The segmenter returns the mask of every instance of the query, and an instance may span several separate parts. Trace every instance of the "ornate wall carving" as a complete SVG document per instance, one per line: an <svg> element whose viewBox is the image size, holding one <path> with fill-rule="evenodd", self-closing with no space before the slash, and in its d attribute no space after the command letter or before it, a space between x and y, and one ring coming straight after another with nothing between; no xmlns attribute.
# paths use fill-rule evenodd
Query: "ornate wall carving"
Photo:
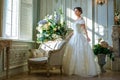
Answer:
<svg viewBox="0 0 120 80"><path fill-rule="evenodd" d="M119 42L120 36L120 26L116 26L118 25L114 26L113 26L112 39L113 43L114 53L116 57L119 57L120 55L119 50L120 52L119 48L120 46Z"/></svg>
<svg viewBox="0 0 120 80"><path fill-rule="evenodd" d="M13 40L11 49L10 50L10 57L9 55L10 59L10 66L9 75L17 74L23 72L27 71L27 66L26 63L27 65L28 54L29 56L28 52L28 48L29 49L36 47L34 46L34 42L27 41L17 40ZM5 70L6 68L5 61L6 63L5 59L5 55L7 54L2 55L4 54L0 54L0 77L5 76L6 70ZM3 53L5 50L5 49L1 52Z"/></svg>
<svg viewBox="0 0 120 80"><path fill-rule="evenodd" d="M10 61L9 59L10 63L10 69L22 66L26 65L28 57L28 47L30 46L26 45L13 45L11 49L10 50L10 59L9 57ZM5 55L4 57L4 64L5 62ZM5 69L5 64L4 67Z"/></svg>

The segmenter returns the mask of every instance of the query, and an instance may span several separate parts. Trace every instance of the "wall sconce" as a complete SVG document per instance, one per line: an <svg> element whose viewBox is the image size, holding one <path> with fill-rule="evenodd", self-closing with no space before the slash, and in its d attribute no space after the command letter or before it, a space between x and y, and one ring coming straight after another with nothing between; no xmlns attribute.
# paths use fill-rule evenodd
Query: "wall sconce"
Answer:
<svg viewBox="0 0 120 80"><path fill-rule="evenodd" d="M104 3L105 5L105 0L97 0L97 4L101 5L101 7Z"/></svg>

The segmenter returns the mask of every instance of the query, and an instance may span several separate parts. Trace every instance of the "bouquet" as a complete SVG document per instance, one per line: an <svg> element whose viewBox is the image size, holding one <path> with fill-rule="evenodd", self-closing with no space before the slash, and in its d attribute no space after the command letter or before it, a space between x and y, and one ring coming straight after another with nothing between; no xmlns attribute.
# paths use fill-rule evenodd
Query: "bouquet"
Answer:
<svg viewBox="0 0 120 80"><path fill-rule="evenodd" d="M51 15L47 15L45 18L45 19L39 21L38 24L37 28L36 28L38 32L37 37L37 42L41 43L44 42L54 40L60 38L62 38L62 40L65 36L67 32L67 29L66 22L63 15L64 15L62 11L62 9L57 10L59 11L53 11L55 12Z"/></svg>
<svg viewBox="0 0 120 80"><path fill-rule="evenodd" d="M114 18L115 22L116 25L120 25L120 11L119 10L115 10Z"/></svg>

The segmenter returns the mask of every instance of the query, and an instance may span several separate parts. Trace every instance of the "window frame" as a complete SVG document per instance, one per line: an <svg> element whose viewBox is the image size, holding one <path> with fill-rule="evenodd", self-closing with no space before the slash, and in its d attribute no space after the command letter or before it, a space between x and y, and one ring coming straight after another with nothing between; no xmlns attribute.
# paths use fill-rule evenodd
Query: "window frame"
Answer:
<svg viewBox="0 0 120 80"><path fill-rule="evenodd" d="M7 29L6 25L7 21L6 23L7 19L6 17L7 13L7 6L8 8L7 2L8 4L7 0L5 0L4 5L4 9L3 14L4 12L3 17L3 26L2 30L3 30L2 34L3 38L7 39L18 40L32 41L33 39L33 35L32 35L28 35L31 36L31 40L29 39L22 39L20 34L21 32L21 28L20 30L21 24L21 10L22 0L16 0L20 2L17 3L19 4L18 7L17 11L19 11L18 14L18 22L17 20L18 24L17 26L18 26L17 32L15 33L17 33L16 36L17 37L13 37L11 34L13 32L9 31L11 32L10 35L8 38L6 35L6 27ZM32 20L32 26L31 26L33 29L33 18L32 16L31 22ZM31 7L32 11L32 12L31 12L33 16L33 3L32 4L32 9ZM33 34L33 30L31 30L32 34ZM31 1L33 2L33 0ZM12 14L14 14L13 12ZM13 1L14 0L12 0L12 1ZM12 21L12 18L11 19Z"/></svg>

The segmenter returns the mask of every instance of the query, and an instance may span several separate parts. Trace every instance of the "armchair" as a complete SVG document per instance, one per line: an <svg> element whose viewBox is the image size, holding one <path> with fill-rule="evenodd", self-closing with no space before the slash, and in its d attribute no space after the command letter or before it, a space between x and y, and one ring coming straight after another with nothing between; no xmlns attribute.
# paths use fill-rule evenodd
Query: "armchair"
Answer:
<svg viewBox="0 0 120 80"><path fill-rule="evenodd" d="M47 70L47 74L49 77L50 71L50 69L53 67L59 68L60 70L61 75L62 73L62 63L64 51L66 46L65 46L67 42L71 36L72 35L72 31L71 29L68 33L68 35L67 35L65 40L62 40L50 41L40 45L38 49L31 49L29 50L30 54L31 54L29 59L28 60L28 73L31 73L31 70L35 68L33 67L43 68L41 69L45 68L43 69Z"/></svg>
<svg viewBox="0 0 120 80"><path fill-rule="evenodd" d="M40 48L38 49L31 49L29 50L30 54L31 54L29 59L28 60L28 72L30 75L31 71L31 70L36 69L38 70L38 68L41 69L46 69L47 71L47 73L48 77L50 73L49 73L51 68L54 67L58 68L58 66L62 75L62 59L64 52L66 41L62 40L63 41L58 41L56 45L55 45L57 48L53 50L50 50L46 51Z"/></svg>

